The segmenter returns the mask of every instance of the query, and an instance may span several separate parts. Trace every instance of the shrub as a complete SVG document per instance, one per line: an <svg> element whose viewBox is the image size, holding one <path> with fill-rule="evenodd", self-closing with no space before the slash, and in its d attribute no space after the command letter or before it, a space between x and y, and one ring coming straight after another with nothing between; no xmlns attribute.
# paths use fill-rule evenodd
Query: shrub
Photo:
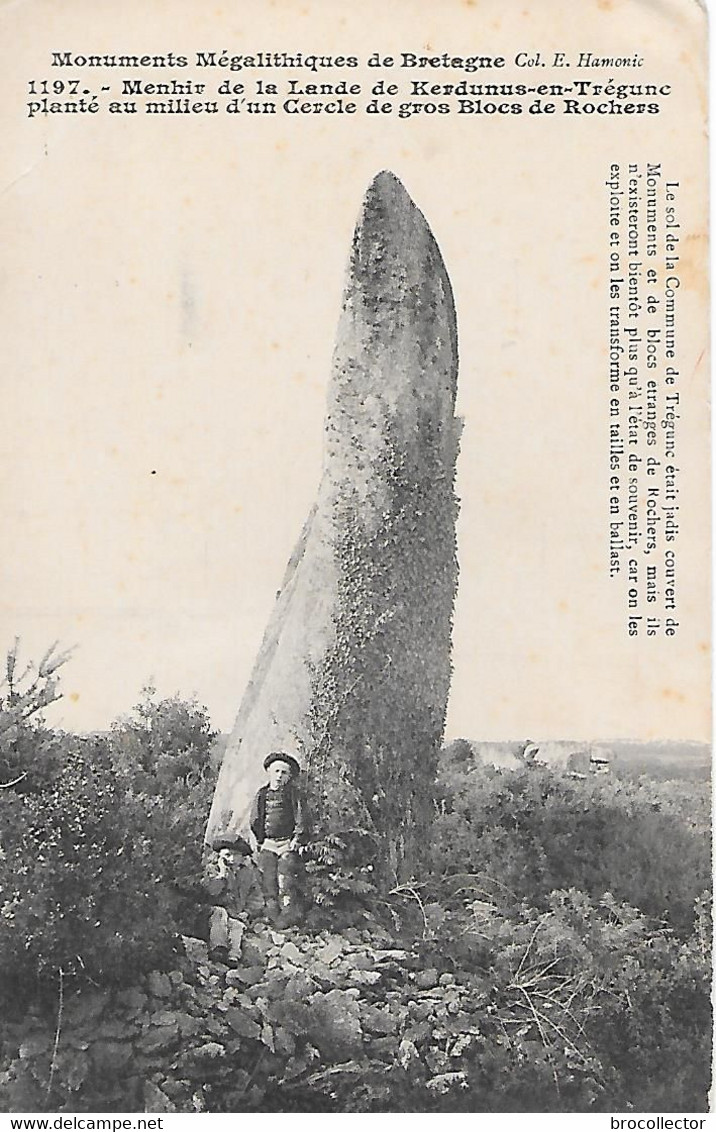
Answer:
<svg viewBox="0 0 716 1132"><path fill-rule="evenodd" d="M311 902L314 908L310 918L313 924L327 923L334 927L360 917L364 910L374 907L378 894L375 882L375 865L378 855L375 837L363 830L346 827L338 833L329 833L313 838L302 854L305 864Z"/></svg>
<svg viewBox="0 0 716 1132"><path fill-rule="evenodd" d="M446 892L473 884L476 893L510 892L516 901L526 899L540 907L554 889L575 888L597 898L607 891L686 935L691 931L695 899L710 885L709 802L704 783L665 784L642 779L637 782L622 782L603 776L578 781L537 766L503 771L463 759L442 761L437 812L432 841L432 876L444 878Z"/></svg>
<svg viewBox="0 0 716 1132"><path fill-rule="evenodd" d="M150 838L159 869L163 876L181 888L191 890L201 871L203 839L216 776L211 757L216 734L210 723L207 710L194 699L184 700L177 696L158 700L154 688L148 686L143 689L142 698L130 714L116 721L108 738L112 764L122 775L128 791L145 813L146 835Z"/></svg>
<svg viewBox="0 0 716 1132"><path fill-rule="evenodd" d="M0 971L7 996L52 983L60 970L64 976L85 975L100 983L121 980L172 961L180 931L197 929L197 900L180 892L191 887L200 873L203 833L212 787L210 755L214 735L204 708L176 697L158 702L149 688L133 713L116 724L108 737L83 738L50 731L36 713L58 695L52 661L43 660L36 675L19 688L14 676L16 650L11 650L9 693L0 704L1 752L12 785L0 792L2 812L2 847L0 851Z"/></svg>
<svg viewBox="0 0 716 1132"><path fill-rule="evenodd" d="M57 671L67 660L69 653L58 653L56 643L47 651L36 668L31 662L22 667L19 663L19 638L6 653L5 677L0 684L0 790L13 789L23 792L41 789L62 759L57 738L45 725L41 714L44 708L60 697Z"/></svg>
<svg viewBox="0 0 716 1132"><path fill-rule="evenodd" d="M471 981L483 998L483 1014L494 1039L486 1045L475 1044L452 1067L463 1071L471 1094L464 1112L477 1103L492 1111L650 1111L682 1108L692 1111L706 1107L710 1064L710 934L704 900L697 902L698 931L685 942L609 894L597 901L574 889L552 892L542 908L489 900L472 901L442 922L439 936L422 944L425 964L452 962L460 979Z"/></svg>
<svg viewBox="0 0 716 1132"><path fill-rule="evenodd" d="M147 833L146 810L127 793L125 784L113 768L105 745L101 742L63 738L64 763L42 792L10 794L3 799L3 831L0 861L0 951L6 991L53 980L59 969L66 975L84 974L97 981L112 981L167 961L175 948L176 931L172 911L173 901Z"/></svg>

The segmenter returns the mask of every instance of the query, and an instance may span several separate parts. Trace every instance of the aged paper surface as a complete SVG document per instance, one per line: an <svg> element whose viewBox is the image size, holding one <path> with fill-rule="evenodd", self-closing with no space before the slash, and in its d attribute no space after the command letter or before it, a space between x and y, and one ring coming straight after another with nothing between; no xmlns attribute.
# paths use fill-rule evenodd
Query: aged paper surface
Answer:
<svg viewBox="0 0 716 1132"><path fill-rule="evenodd" d="M0 11L4 63L0 77L3 264L0 305L5 363L0 422L3 576L0 644L19 634L27 656L38 656L52 640L76 647L52 721L72 731L103 731L151 679L162 694L196 694L220 730L230 730L288 559L320 480L325 399L347 255L360 201L377 172L392 170L430 223L453 286L459 338L458 413L464 421L457 477L459 582L446 736L496 742L522 740L709 742L710 732L709 426L707 310L706 15L696 0L583 0L351 3L250 0L222 7L186 0L108 6L85 0L31 0Z"/></svg>
<svg viewBox="0 0 716 1132"><path fill-rule="evenodd" d="M503 739L528 734L576 738L708 738L709 717L705 219L705 16L696 2L513 6L404 3L392 8L249 3L223 13L190 2L103 9L77 1L6 7L3 87L4 331L8 373L4 391L5 634L19 632L33 653L51 639L80 644L72 668L74 700L63 702L63 723L80 729L106 725L150 675L162 690L197 690L224 729L230 725L289 553L320 475L323 402L348 243L361 196L376 171L392 168L429 219L454 282L461 358L458 410L466 420L458 480L460 580L448 733ZM610 577L610 519L628 532L628 381L622 354L618 416L609 420L609 232L619 232L622 327L628 315L630 164L639 180L637 331L645 337L648 293L656 289L655 326L664 324L666 183L674 181L675 353L667 359L665 328L657 351L656 476L646 480L647 429L639 428L639 544L635 556L615 545ZM667 545L665 517L659 527L655 603L646 604L645 494L652 482L665 506L667 462L675 463L678 536ZM124 87L173 79L206 84L191 103L219 102L219 113L147 113L151 95L128 96ZM231 69L231 58L264 50L358 58L354 69ZM356 114L301 112L313 95L282 105L303 80L360 83ZM171 53L187 58L187 68L53 66L53 56ZM469 96L424 94L427 86L464 82L570 86L569 94ZM235 96L215 92L228 82L254 92L258 81L277 83L277 114L226 113ZM504 69L398 66L402 54L504 56ZM44 113L45 105L91 96L52 94L52 83L74 80L97 95L99 113ZM674 457L664 455L665 367L679 370ZM610 515L609 428L616 420L626 449L618 464L618 511ZM646 247L646 177L648 165L658 166L654 244ZM611 166L618 166L618 228L609 229ZM646 414L646 344L639 347L639 399ZM637 605L629 607L629 557L637 558ZM365 66L375 51L396 61L391 68ZM134 114L108 112L111 102L135 102ZM395 96L371 95L377 83L398 85ZM623 94L648 83L669 93ZM664 574L668 546L674 549L674 578ZM373 102L390 105L390 114L366 113ZM626 66L594 66L600 58L620 58ZM660 624L651 637L645 620L653 611ZM196 68L197 52L216 63ZM631 637L630 612L642 618ZM673 607L663 593L673 580Z"/></svg>
<svg viewBox="0 0 716 1132"><path fill-rule="evenodd" d="M188 2L98 10L77 0L69 5L37 2L6 8L3 129L5 268L3 314L8 372L4 393L5 634L19 632L32 652L54 638L79 646L71 671L76 700L63 702L63 722L79 729L106 725L150 675L162 690L197 690L224 729L230 726L288 555L320 475L323 403L348 243L362 193L382 167L398 174L435 231L455 289L461 361L457 409L466 420L458 480L460 581L448 732L492 739L538 736L707 739L709 728L706 340L705 16L696 2L513 6L404 3L393 8L246 3L230 14ZM630 258L636 273L637 334L662 326L653 372L639 343L638 401L647 414L646 380L657 377L653 433L638 425L638 544L633 555L618 545L629 528L629 383L622 354L617 416L610 418L609 283L620 277L621 328L628 324ZM218 101L219 113L147 113L151 95L128 96L123 90L172 79L206 84L190 105ZM309 95L285 104L288 83L358 82L357 113L317 113ZM232 68L231 58L265 51L357 57L356 68ZM171 53L187 58L185 68L53 66L53 56ZM257 82L278 84L277 114L226 113L236 96L215 93L228 82L255 92ZM503 57L504 69L399 65L401 54ZM52 93L52 83L78 79L99 100L99 113L44 113L46 105L91 97ZM531 93L500 96L425 94L428 87L462 82L523 84ZM674 357L666 356L666 211L674 218ZM658 487L657 548L647 557L645 496ZM647 166L657 166L653 244L646 246ZM679 535L666 542L667 463L677 466L672 492ZM638 244L629 246L629 175L638 177ZM618 422L624 450L610 491L609 429ZM678 391L673 455L665 455L667 395ZM647 604L646 565L656 563L656 602ZM617 232L618 272L610 277L610 233ZM396 61L391 68L365 66L375 51ZM111 103L135 102L135 113L109 113ZM371 95L378 83L399 86L395 96ZM569 94L532 94L541 85L570 88ZM658 473L647 480L644 465L653 451ZM623 93L644 83L668 93ZM610 198L614 192L619 223L610 230ZM637 587L629 586L629 558L636 558ZM390 113L366 113L371 102L389 105ZM664 384L669 364L679 372L674 387ZM619 58L622 67L594 66L600 58ZM651 319L645 305L652 291L659 302ZM197 68L197 52L216 64Z"/></svg>

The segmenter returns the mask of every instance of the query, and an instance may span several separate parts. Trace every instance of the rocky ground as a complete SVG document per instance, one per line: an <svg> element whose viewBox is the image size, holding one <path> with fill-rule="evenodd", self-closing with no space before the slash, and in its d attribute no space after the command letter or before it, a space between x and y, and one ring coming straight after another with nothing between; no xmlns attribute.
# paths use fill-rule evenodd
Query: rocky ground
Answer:
<svg viewBox="0 0 716 1132"><path fill-rule="evenodd" d="M131 987L113 990L86 987L66 993L51 1017L36 1009L27 1019L4 1025L0 1081L0 1104L8 1111L87 1111L210 1112L359 1110L368 1102L360 1090L379 1096L395 1097L403 1087L428 1097L464 1088L463 1057L488 1040L490 1009L476 976L425 966L416 949L402 947L378 926L303 934L295 928L280 932L260 921L245 922L240 952L229 965L209 961L204 941L184 937L184 954L173 971L150 973Z"/></svg>

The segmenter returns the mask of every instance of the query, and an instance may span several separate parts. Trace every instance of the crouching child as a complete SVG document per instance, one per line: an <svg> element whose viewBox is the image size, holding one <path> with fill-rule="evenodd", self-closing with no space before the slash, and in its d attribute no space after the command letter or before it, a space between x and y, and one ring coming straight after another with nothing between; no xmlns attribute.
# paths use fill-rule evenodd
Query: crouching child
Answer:
<svg viewBox="0 0 716 1132"><path fill-rule="evenodd" d="M253 802L250 819L250 827L258 846L257 863L260 874L267 916L279 927L288 927L302 923L306 907L305 872L298 850L305 833L303 808L297 787L300 766L295 758L282 752L274 752L265 759L263 764L268 776L268 782L258 790Z"/></svg>
<svg viewBox="0 0 716 1132"><path fill-rule="evenodd" d="M215 961L229 963L239 958L242 938L249 914L257 912L262 905L256 868L251 858L251 847L239 834L229 834L214 841L211 847L214 851L208 866L209 876L203 884L205 895L213 906L209 923L209 958Z"/></svg>

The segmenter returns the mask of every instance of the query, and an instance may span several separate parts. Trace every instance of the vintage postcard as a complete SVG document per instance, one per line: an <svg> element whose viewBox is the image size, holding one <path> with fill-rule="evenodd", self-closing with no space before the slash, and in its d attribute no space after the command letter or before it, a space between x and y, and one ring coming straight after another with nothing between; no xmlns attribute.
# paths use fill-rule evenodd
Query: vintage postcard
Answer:
<svg viewBox="0 0 716 1132"><path fill-rule="evenodd" d="M366 0L247 0L218 6L187 0L98 5L87 0L28 0L0 8L2 411L0 415L2 558L0 736L0 1108L8 1113L192 1115L196 1120L232 1113L596 1113L630 1127L703 1128L711 1073L711 582L706 10L697 0Z"/></svg>

